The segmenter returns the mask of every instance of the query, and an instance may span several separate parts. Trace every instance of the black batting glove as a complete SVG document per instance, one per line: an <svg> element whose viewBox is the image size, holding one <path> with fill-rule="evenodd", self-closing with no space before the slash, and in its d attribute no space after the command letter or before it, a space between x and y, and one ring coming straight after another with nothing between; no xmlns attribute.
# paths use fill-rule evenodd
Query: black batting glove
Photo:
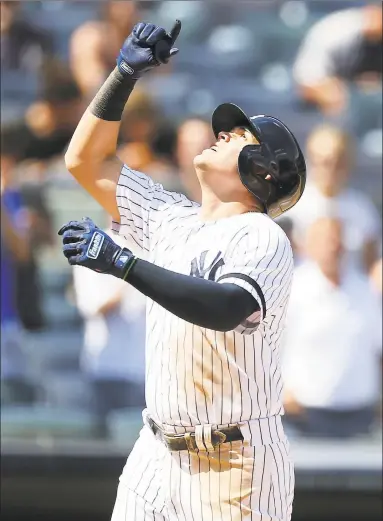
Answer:
<svg viewBox="0 0 383 521"><path fill-rule="evenodd" d="M58 234L63 237L63 254L67 258L70 265L74 265L83 266L99 273L109 274L125 280L136 259L130 250L126 248L122 248L114 242L112 238L99 228L95 224L91 219L86 217L81 221L71 221L65 225L59 230Z"/></svg>
<svg viewBox="0 0 383 521"><path fill-rule="evenodd" d="M117 60L117 64L118 68L123 75L134 79L138 79L146 72L159 65L168 63L169 59L180 51L173 46L181 30L181 22L178 19L169 33L163 28L150 23L145 23L141 22L135 25L132 32L124 42Z"/></svg>

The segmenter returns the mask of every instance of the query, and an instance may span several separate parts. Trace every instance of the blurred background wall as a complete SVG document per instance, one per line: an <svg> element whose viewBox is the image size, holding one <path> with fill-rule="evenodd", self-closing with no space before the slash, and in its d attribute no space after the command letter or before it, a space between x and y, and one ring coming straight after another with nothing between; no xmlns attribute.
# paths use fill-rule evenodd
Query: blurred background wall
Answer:
<svg viewBox="0 0 383 521"><path fill-rule="evenodd" d="M137 20L148 20L170 28L175 18L183 20L179 55L168 65L142 79L125 109L120 138L120 157L133 168L144 171L168 189L181 191L197 201L200 196L191 159L213 141L209 118L217 103L234 101L251 114L268 114L278 117L290 127L305 150L308 164L308 187L300 203L279 222L293 243L297 268L284 344L285 426L290 436L298 476L293 521L374 521L381 518L381 301L382 283L381 242L382 187L382 3L344 0L162 1L51 1L1 1L1 383L2 513L5 519L108 519L112 509L118 477L139 430L144 399L144 299L126 285L112 279L102 282L90 272L71 270L61 254L56 233L64 222L87 215L108 229L110 220L65 171L63 153L83 111L114 65L121 44Z"/></svg>

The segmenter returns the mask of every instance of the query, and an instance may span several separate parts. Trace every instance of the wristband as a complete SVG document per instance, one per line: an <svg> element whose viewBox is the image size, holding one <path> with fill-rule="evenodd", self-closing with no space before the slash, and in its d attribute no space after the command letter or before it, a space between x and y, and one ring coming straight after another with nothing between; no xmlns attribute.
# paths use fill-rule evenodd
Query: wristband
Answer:
<svg viewBox="0 0 383 521"><path fill-rule="evenodd" d="M137 80L127 76L123 75L117 67L115 68L104 83L93 100L90 106L91 113L100 119L107 121L121 121L123 111Z"/></svg>

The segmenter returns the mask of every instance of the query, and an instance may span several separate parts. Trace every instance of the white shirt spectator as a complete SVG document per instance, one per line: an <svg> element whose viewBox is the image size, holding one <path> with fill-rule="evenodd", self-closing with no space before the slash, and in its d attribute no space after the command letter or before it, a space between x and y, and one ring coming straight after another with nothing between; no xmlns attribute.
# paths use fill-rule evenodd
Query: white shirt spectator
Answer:
<svg viewBox="0 0 383 521"><path fill-rule="evenodd" d="M283 373L286 390L290 391L299 403L305 407L322 408L337 410L351 410L373 405L379 399L380 377L380 361L382 342L382 320L380 302L372 290L367 277L354 270L345 270L340 287L335 287L323 274L315 263L307 261L298 268L294 274L290 304L288 313L283 358Z"/></svg>
<svg viewBox="0 0 383 521"><path fill-rule="evenodd" d="M344 189L337 197L326 197L319 191L313 183L309 183L301 200L288 212L288 217L293 221L293 239L299 245L308 227L316 220L321 217L331 217L338 218L342 221L344 228L344 244L348 261L356 268L363 268L362 248L369 241L377 240L380 236L380 218L377 210L371 201L362 192L349 188Z"/></svg>
<svg viewBox="0 0 383 521"><path fill-rule="evenodd" d="M124 281L109 275L101 275L88 269L75 266L74 271L74 287L76 295L78 308L84 319L84 345L81 361L83 370L95 378L124 379L131 381L143 382L145 378L145 312L146 298ZM97 312L100 307L122 294L121 304L105 316ZM120 245L126 245L122 238L113 235L113 240ZM113 231L109 229L105 232L111 235Z"/></svg>
<svg viewBox="0 0 383 521"><path fill-rule="evenodd" d="M325 17L313 26L308 32L298 53L293 71L296 82L302 85L310 86L318 83L329 77L346 77L350 75L354 59L357 54L363 36L364 20L361 10L357 8L337 12Z"/></svg>

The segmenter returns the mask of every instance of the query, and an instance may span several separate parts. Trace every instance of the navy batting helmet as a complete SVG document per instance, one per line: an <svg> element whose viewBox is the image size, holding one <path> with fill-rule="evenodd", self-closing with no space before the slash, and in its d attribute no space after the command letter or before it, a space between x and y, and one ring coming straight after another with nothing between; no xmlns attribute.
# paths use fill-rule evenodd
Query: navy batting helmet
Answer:
<svg viewBox="0 0 383 521"><path fill-rule="evenodd" d="M221 131L229 132L236 127L247 127L253 134L259 143L246 145L240 153L238 160L238 169L241 180L244 185L263 206L264 210L270 217L275 218L294 206L301 196L304 190L306 181L306 167L304 157L297 141L291 131L279 120L270 116L260 115L253 117L248 117L237 105L230 103L225 103L218 106L212 115L212 126L216 138ZM265 180L266 175L270 175L271 180Z"/></svg>

